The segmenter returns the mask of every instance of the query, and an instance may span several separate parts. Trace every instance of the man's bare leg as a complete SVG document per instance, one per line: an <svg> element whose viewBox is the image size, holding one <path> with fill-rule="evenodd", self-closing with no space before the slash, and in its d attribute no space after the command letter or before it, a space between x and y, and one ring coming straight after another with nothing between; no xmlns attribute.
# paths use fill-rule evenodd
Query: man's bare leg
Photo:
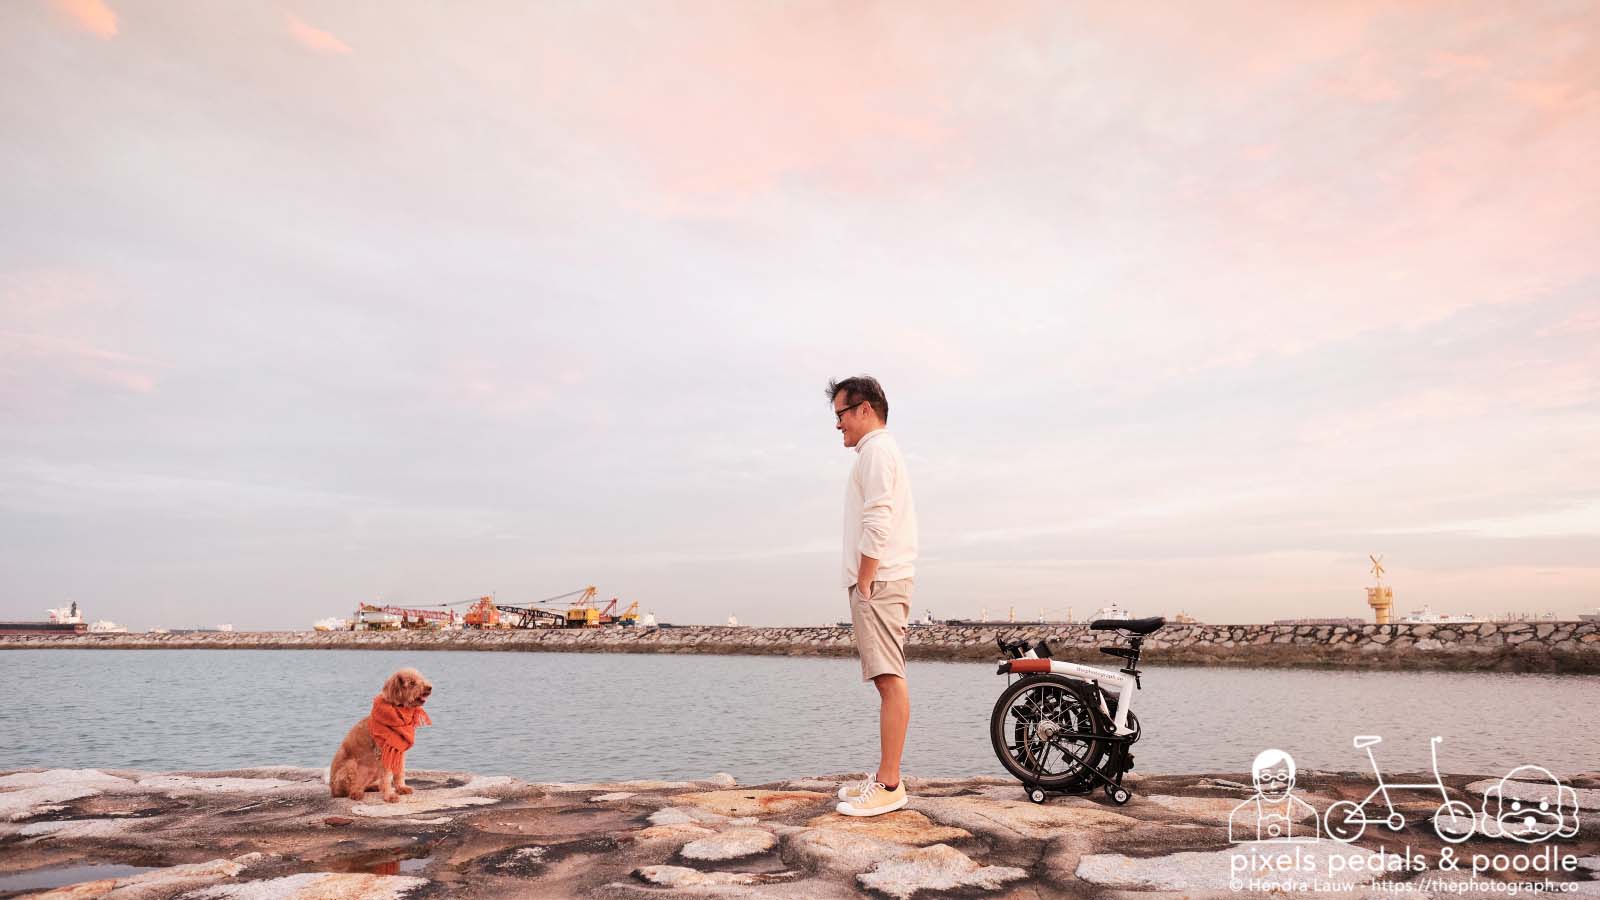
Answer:
<svg viewBox="0 0 1600 900"><path fill-rule="evenodd" d="M900 766L910 715L909 690L905 679L896 675L887 674L876 676L873 680L880 694L880 761L875 779L887 786L896 786L900 784Z"/></svg>

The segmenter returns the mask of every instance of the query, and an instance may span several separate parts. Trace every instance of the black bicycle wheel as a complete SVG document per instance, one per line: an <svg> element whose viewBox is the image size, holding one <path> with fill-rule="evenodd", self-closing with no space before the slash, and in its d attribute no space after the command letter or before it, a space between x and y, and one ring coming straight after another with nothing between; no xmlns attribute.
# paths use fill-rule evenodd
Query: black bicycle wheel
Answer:
<svg viewBox="0 0 1600 900"><path fill-rule="evenodd" d="M1013 775L1024 782L1059 791L1084 791L1097 783L1089 771L1101 767L1108 745L1100 739L1088 691L1080 684L1058 675L1032 675L1010 684L997 700L991 718L991 740L999 761Z"/></svg>

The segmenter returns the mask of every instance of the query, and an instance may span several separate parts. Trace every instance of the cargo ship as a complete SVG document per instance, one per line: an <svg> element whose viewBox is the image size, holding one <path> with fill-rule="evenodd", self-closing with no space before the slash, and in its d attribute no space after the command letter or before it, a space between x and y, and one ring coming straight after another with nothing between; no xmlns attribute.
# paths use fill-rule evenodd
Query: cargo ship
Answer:
<svg viewBox="0 0 1600 900"><path fill-rule="evenodd" d="M0 622L0 635L38 635L61 634L83 634L88 632L89 626L84 621L76 601L66 607L47 610L48 621L22 621Z"/></svg>

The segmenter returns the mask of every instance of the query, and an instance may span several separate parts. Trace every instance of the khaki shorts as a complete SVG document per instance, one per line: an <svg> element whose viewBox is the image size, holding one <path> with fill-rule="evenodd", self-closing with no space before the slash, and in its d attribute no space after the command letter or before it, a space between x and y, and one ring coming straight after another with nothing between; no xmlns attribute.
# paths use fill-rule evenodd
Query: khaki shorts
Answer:
<svg viewBox="0 0 1600 900"><path fill-rule="evenodd" d="M874 581L870 599L861 597L854 586L848 589L853 631L860 658L864 682L885 674L906 677L904 647L910 611L913 579L909 578L890 582Z"/></svg>

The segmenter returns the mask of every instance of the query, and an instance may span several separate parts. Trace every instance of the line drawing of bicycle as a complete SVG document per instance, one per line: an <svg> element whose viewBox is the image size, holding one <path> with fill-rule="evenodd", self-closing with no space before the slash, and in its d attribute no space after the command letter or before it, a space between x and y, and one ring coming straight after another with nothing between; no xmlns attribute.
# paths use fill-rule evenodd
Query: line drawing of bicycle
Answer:
<svg viewBox="0 0 1600 900"><path fill-rule="evenodd" d="M1435 833L1447 843L1460 843L1471 837L1476 827L1476 819L1471 806L1464 802L1450 797L1438 768L1437 747L1442 740L1442 736L1432 736L1430 743L1434 781L1417 784L1386 783L1371 748L1382 741L1382 737L1375 735L1356 735L1353 740L1355 749L1365 749L1379 785L1361 801L1342 800L1331 804L1325 812L1325 830L1330 837L1344 843L1352 843L1363 834L1367 825L1382 825L1397 833L1406 825L1405 816L1397 810L1389 791L1408 789L1437 791L1442 801L1432 817ZM1369 812L1369 807L1376 807L1375 799L1379 797L1388 814L1374 817Z"/></svg>

